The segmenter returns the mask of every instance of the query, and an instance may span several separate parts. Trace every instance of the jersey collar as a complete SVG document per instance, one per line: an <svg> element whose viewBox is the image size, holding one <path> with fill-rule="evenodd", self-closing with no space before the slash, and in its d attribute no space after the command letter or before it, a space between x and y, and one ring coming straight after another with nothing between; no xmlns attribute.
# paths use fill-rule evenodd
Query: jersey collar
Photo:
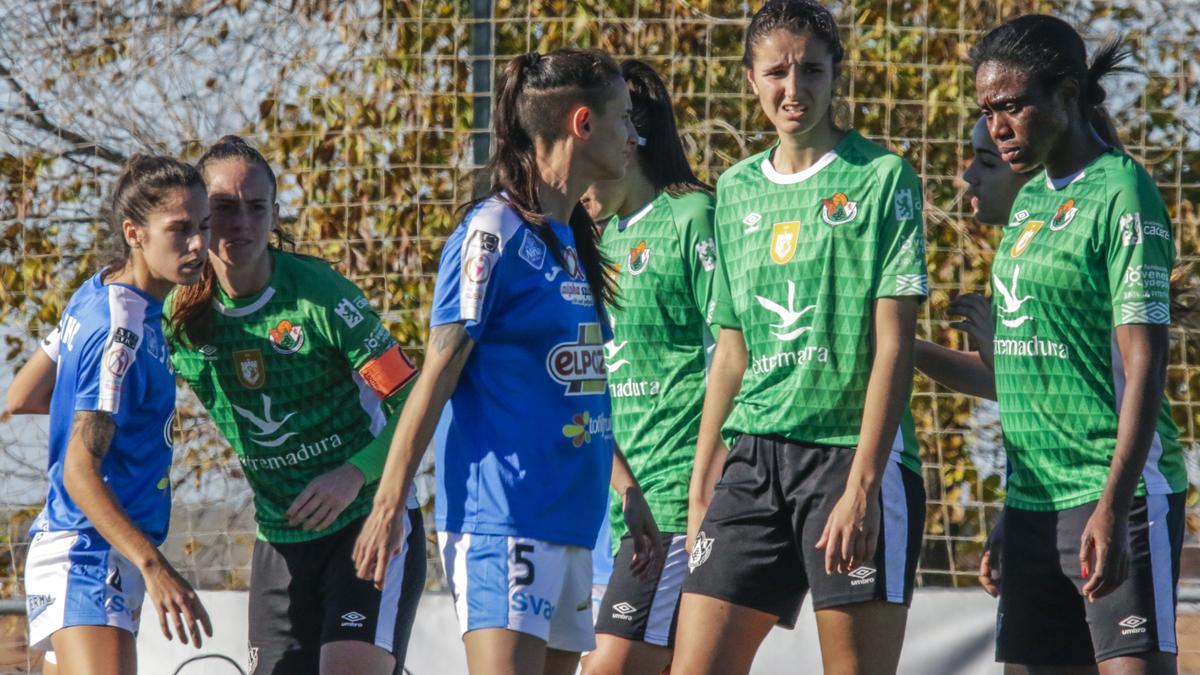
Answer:
<svg viewBox="0 0 1200 675"><path fill-rule="evenodd" d="M772 152L768 151L761 162L761 169L765 177L771 182L782 185L792 185L801 183L815 175L834 161L838 156L836 147L826 153L805 170L796 173L786 174L781 173L775 169L770 160Z"/></svg>
<svg viewBox="0 0 1200 675"><path fill-rule="evenodd" d="M617 226L618 231L622 232L639 221L653 210L656 199L650 202L633 214L626 218L618 221Z"/></svg>

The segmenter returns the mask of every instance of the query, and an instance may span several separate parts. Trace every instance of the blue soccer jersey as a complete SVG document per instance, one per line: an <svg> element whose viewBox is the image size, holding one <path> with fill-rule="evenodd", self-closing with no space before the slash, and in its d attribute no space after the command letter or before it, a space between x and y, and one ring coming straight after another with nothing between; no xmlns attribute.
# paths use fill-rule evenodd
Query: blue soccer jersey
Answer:
<svg viewBox="0 0 1200 675"><path fill-rule="evenodd" d="M442 531L528 537L552 543L592 548L604 513L612 459L611 415L603 357L603 344L612 337L606 321L601 320L577 255L571 230L563 223L551 223L563 249L557 257L533 228L496 197L474 207L445 243L435 288L432 326L461 322L475 344L455 390L442 415L437 434L437 528Z"/></svg>
<svg viewBox="0 0 1200 675"><path fill-rule="evenodd" d="M161 303L136 288L121 284L102 284L100 272L84 283L73 295L57 328L57 375L50 408L49 491L44 509L33 525L32 531L70 531L93 530L92 524L67 493L62 477L75 412L100 411L110 413L115 423L114 437L101 465L101 475L131 519L155 545L161 544L167 533L170 509L169 469L172 457L171 426L175 410L175 383L161 326Z"/></svg>

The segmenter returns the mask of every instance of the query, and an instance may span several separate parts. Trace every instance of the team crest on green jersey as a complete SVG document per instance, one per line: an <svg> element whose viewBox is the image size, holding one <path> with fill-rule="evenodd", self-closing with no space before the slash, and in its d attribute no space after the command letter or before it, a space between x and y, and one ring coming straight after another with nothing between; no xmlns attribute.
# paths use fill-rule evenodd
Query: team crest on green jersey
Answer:
<svg viewBox="0 0 1200 675"><path fill-rule="evenodd" d="M832 227L849 222L857 216L857 202L849 201L848 197L842 192L837 192L831 198L822 200L821 215L823 220Z"/></svg>
<svg viewBox="0 0 1200 675"><path fill-rule="evenodd" d="M770 253L771 259L775 264L785 264L793 258L798 245L798 238L801 225L800 221L787 221L773 224Z"/></svg>
<svg viewBox="0 0 1200 675"><path fill-rule="evenodd" d="M1015 258L1023 254L1030 244L1035 235L1042 229L1045 221L1039 220L1030 220L1026 224L1022 232L1014 243L1011 249L1011 256Z"/></svg>
<svg viewBox="0 0 1200 675"><path fill-rule="evenodd" d="M628 257L628 271L633 276L637 276L644 272L648 265L652 250L643 239L634 247L630 249Z"/></svg>
<svg viewBox="0 0 1200 675"><path fill-rule="evenodd" d="M1049 223L1049 229L1056 232L1065 228L1073 219L1077 212L1074 199L1069 199L1061 205Z"/></svg>
<svg viewBox="0 0 1200 675"><path fill-rule="evenodd" d="M297 353L304 344L304 332L302 326L293 323L289 320L285 319L269 332L269 341L275 351L281 354L288 355Z"/></svg>
<svg viewBox="0 0 1200 675"><path fill-rule="evenodd" d="M235 373L240 384L244 387L250 389L259 389L265 384L265 363L261 351L255 349L234 352L233 356L235 363Z"/></svg>

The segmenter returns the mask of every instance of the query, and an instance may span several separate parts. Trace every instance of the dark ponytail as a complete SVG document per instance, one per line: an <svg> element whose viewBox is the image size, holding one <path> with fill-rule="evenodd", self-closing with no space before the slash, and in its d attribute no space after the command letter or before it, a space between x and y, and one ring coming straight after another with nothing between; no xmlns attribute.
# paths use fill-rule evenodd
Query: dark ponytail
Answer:
<svg viewBox="0 0 1200 675"><path fill-rule="evenodd" d="M621 63L621 72L629 89L632 103L632 121L641 139L637 152L639 164L646 176L657 191L665 191L673 197L696 191L713 192L713 188L698 179L691 168L679 136L669 91L655 70L642 61L631 59Z"/></svg>
<svg viewBox="0 0 1200 675"><path fill-rule="evenodd" d="M171 338L183 346L195 346L205 339L210 331L216 286L215 274L211 262L206 262L198 284L177 288L173 298L169 323ZM205 175L213 163L230 159L240 159L263 170L268 178L272 188L271 197L273 202L277 192L277 177L263 155L237 135L226 135L210 146L197 162L197 169L200 175ZM286 245L294 250L295 244L291 236L275 223L273 229L279 247Z"/></svg>
<svg viewBox="0 0 1200 675"><path fill-rule="evenodd" d="M563 133L563 120L573 106L581 104L598 111L604 110L612 84L621 78L620 69L610 56L597 50L559 49L544 55L530 52L517 57L506 66L498 86L494 116L495 149L487 167L492 186L480 197L462 206L460 214L489 198L498 197L520 215L544 239L555 258L566 268L563 246L549 226L537 195L538 176L534 137L556 141ZM615 302L615 287L607 271L608 265L598 247L599 230L580 204L575 205L568 222L574 237L579 260L598 307L607 302Z"/></svg>
<svg viewBox="0 0 1200 675"><path fill-rule="evenodd" d="M125 238L123 223L129 221L141 226L146 225L151 212L161 204L168 190L180 188L188 189L198 187L203 189L204 183L196 168L191 165L169 157L138 154L130 158L123 167L117 179L108 209L110 234L101 263L110 268L109 273L120 271L128 262L131 252L129 244Z"/></svg>

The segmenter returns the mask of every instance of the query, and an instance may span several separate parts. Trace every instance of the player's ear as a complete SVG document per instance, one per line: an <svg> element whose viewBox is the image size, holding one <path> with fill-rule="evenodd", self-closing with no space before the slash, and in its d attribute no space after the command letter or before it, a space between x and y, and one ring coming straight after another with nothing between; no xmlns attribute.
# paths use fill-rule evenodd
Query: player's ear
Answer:
<svg viewBox="0 0 1200 675"><path fill-rule="evenodd" d="M590 108L585 105L580 105L571 110L569 121L569 130L571 135L581 139L585 139L589 137L592 129L593 116Z"/></svg>
<svg viewBox="0 0 1200 675"><path fill-rule="evenodd" d="M127 219L122 221L121 227L124 240L131 249L140 249L141 245L140 236L141 228L131 220Z"/></svg>
<svg viewBox="0 0 1200 675"><path fill-rule="evenodd" d="M752 91L756 96L760 94L759 93L756 83L754 73L752 68L746 68L745 72L747 80Z"/></svg>

